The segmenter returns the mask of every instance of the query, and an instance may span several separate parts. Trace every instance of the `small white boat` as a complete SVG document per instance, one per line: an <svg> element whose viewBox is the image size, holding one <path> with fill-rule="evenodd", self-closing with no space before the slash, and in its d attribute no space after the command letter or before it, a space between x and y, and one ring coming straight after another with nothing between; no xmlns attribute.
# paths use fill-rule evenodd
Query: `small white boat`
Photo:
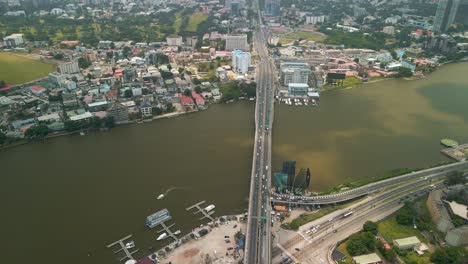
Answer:
<svg viewBox="0 0 468 264"><path fill-rule="evenodd" d="M157 198L158 200L163 198L166 196L164 194L160 194Z"/></svg>
<svg viewBox="0 0 468 264"><path fill-rule="evenodd" d="M84 136L85 134L82 130L80 133L81 136Z"/></svg>
<svg viewBox="0 0 468 264"><path fill-rule="evenodd" d="M126 242L125 247L128 249L130 249L135 247L135 245L134 241L131 241L127 243Z"/></svg>
<svg viewBox="0 0 468 264"><path fill-rule="evenodd" d="M182 231L178 230L173 233L176 235L177 235L181 233L181 232Z"/></svg>
<svg viewBox="0 0 468 264"><path fill-rule="evenodd" d="M161 233L163 234L159 235L157 239L158 241L161 240L165 239L167 236L167 234L165 233Z"/></svg>
<svg viewBox="0 0 468 264"><path fill-rule="evenodd" d="M215 205L212 204L204 208L205 211L208 212L215 208Z"/></svg>

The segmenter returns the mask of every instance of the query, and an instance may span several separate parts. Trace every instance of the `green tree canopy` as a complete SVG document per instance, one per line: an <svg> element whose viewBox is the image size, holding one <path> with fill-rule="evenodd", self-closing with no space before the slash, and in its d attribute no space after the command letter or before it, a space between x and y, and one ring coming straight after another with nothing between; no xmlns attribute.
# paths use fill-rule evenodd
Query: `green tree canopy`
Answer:
<svg viewBox="0 0 468 264"><path fill-rule="evenodd" d="M438 264L455 264L468 263L468 250L462 247L448 247L444 248L439 248L431 255L430 259L433 263Z"/></svg>
<svg viewBox="0 0 468 264"><path fill-rule="evenodd" d="M38 138L42 138L48 135L49 131L47 125L43 124L39 124L39 125L29 128L25 133L25 137L30 138L28 139Z"/></svg>
<svg viewBox="0 0 468 264"><path fill-rule="evenodd" d="M377 235L378 231L377 227L377 223L370 221L366 221L363 226L363 230L367 232L369 232L375 235Z"/></svg>

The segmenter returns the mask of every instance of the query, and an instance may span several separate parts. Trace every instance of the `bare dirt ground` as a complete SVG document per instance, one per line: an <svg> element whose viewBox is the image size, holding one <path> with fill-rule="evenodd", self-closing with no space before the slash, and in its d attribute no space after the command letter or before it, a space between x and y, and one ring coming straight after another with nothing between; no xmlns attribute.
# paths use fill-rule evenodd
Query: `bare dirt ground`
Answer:
<svg viewBox="0 0 468 264"><path fill-rule="evenodd" d="M184 264L225 263L227 264L232 263L238 263L240 260L240 256L233 249L229 250L227 249L236 247L234 236L236 232L240 231L245 234L247 224L236 221L231 221L227 224L221 225L219 227L211 228L205 227L211 231L208 234L202 237L198 240L192 240L175 249L167 258L161 261L161 263L168 264L168 263L175 264ZM229 242L225 243L225 236L229 236ZM240 254L242 255L244 251L240 250ZM236 228L233 227L237 224Z"/></svg>

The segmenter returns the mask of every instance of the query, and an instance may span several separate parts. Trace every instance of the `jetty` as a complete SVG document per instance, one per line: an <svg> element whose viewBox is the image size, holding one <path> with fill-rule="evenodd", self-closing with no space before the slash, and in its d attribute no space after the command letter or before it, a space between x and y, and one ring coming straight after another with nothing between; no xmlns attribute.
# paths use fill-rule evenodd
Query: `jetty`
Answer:
<svg viewBox="0 0 468 264"><path fill-rule="evenodd" d="M128 240L132 237L132 234L129 235L114 242L106 246L108 248L112 248L118 246L118 249L113 252L114 254L118 254L122 251L125 255L118 260L121 261L128 259L134 259L132 255L138 252L139 250L140 249L136 249L132 251L131 251L125 246L124 242Z"/></svg>
<svg viewBox="0 0 468 264"><path fill-rule="evenodd" d="M202 219L207 218L212 222L214 222L216 220L210 215L214 214L214 211L211 211L207 212L203 207L202 209L201 204L205 203L205 201L201 201L201 202L195 204L191 206L186 208L187 211L189 211L194 208L198 209L197 210L194 214L203 213L201 214L205 215L198 220L204 220Z"/></svg>

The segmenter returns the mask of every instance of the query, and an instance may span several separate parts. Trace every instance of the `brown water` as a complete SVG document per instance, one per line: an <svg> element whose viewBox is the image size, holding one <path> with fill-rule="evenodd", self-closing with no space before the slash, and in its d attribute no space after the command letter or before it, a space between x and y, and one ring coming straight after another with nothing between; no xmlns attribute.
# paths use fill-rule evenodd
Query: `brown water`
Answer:
<svg viewBox="0 0 468 264"><path fill-rule="evenodd" d="M119 127L107 132L60 138L37 144L31 144L0 152L0 164L2 181L0 187L1 213L0 224L2 258L4 263L63 263L65 258L69 264L117 262L105 245L131 233L142 255L149 253L148 246L158 248L163 245L155 243L156 231L147 229L144 222L146 216L163 208L169 208L177 227L185 233L201 221L183 208L202 200L216 204L216 216L243 212L247 205L254 125L253 120L254 104L249 101L225 105L213 105L205 112L144 124ZM419 167L446 160L439 152L441 138L448 137L463 142L468 141L468 77L468 63L446 66L426 79L412 82L396 80L375 83L348 90L329 93L322 96L319 107L306 107L276 106L273 140L273 153L274 169L279 169L284 159L298 160L298 167L310 167L312 171L311 189L320 190L347 181L379 175L391 169L402 167ZM156 200L157 195L175 187L163 200Z"/></svg>
<svg viewBox="0 0 468 264"><path fill-rule="evenodd" d="M253 113L254 105L251 101L227 105L215 105L205 112L145 124L122 126L107 132L60 138L37 144L32 144L0 152L2 183L0 187L2 210L0 223L2 263L52 263L64 263L63 259L67 258L67 263L115 263L111 251L105 248L106 245L129 234L134 234L135 242L143 254L149 254L148 246L152 246L156 249L162 246L156 242L156 230L149 230L144 224L146 216L165 207L172 213L176 226L186 233L203 222L184 208L202 200L216 204L216 215L242 213L247 206L252 151ZM156 200L157 196L170 188L174 188L163 200Z"/></svg>
<svg viewBox="0 0 468 264"><path fill-rule="evenodd" d="M361 178L378 176L393 169L405 167L416 168L426 166L447 160L439 151L442 147L439 142L443 138L452 138L460 142L468 142L468 63L445 66L425 79L416 81L390 80L368 84L350 89L322 94L319 107L289 106L282 104L276 106L273 140L273 169L280 170L282 161L288 159L296 160L298 168L311 168L312 178L310 188L315 191L321 191L344 182L356 180Z"/></svg>

